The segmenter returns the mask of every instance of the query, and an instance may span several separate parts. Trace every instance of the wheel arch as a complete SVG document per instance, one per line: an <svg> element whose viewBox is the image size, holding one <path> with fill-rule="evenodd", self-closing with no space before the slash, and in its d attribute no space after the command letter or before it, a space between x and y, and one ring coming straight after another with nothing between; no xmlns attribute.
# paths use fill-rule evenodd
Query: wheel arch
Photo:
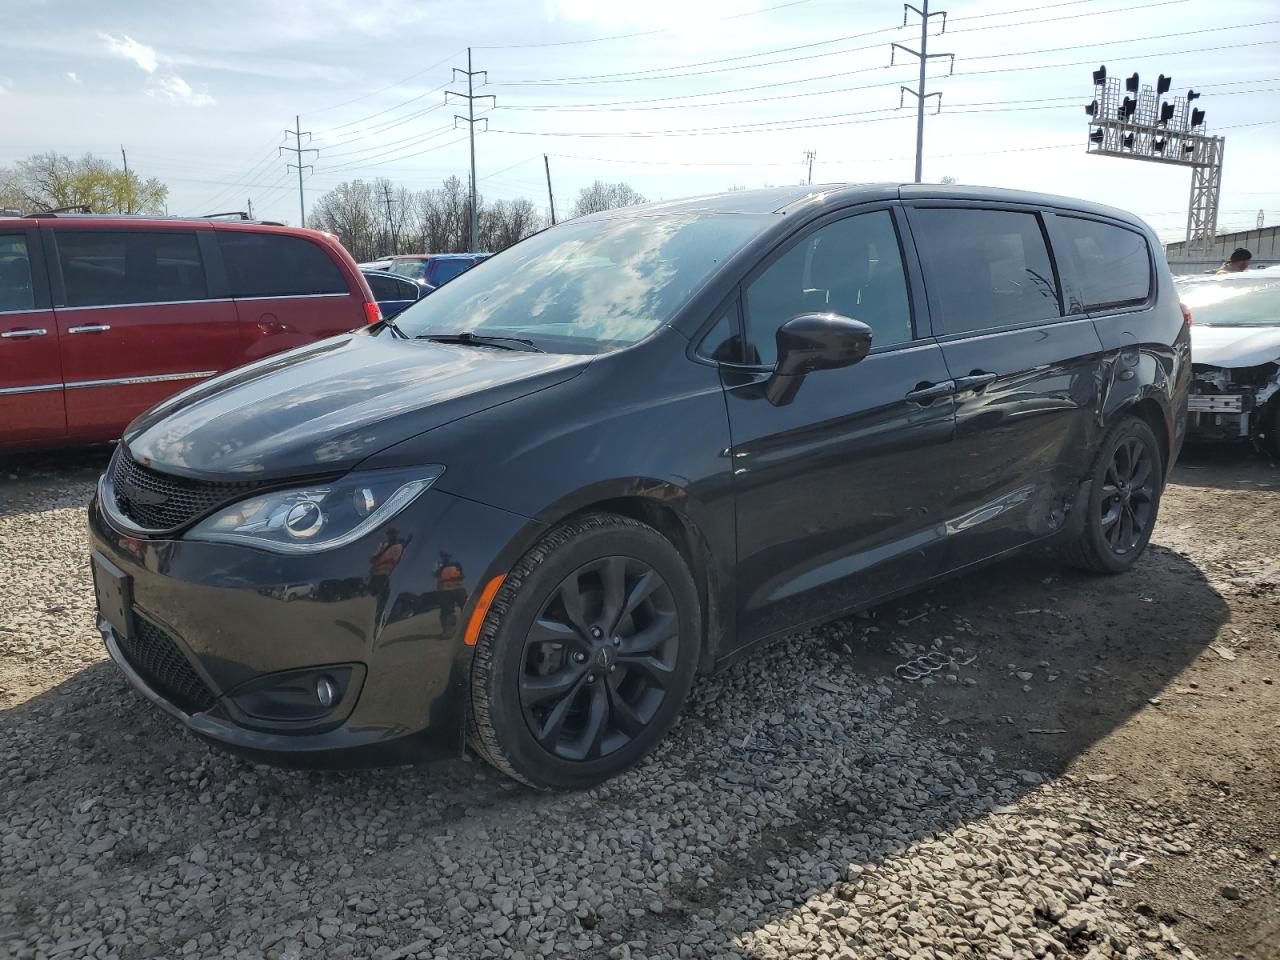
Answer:
<svg viewBox="0 0 1280 960"><path fill-rule="evenodd" d="M1167 479L1171 466L1170 457L1172 445L1171 425L1165 409L1155 397L1149 394L1134 399L1117 410L1112 419L1112 424L1117 423L1122 416L1135 416L1144 421L1150 428L1155 436L1160 449L1162 478Z"/></svg>

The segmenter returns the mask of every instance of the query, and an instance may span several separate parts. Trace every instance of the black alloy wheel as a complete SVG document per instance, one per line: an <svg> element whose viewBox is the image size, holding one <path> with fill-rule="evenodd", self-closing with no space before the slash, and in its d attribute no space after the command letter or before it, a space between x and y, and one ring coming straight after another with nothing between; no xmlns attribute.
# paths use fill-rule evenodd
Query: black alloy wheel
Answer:
<svg viewBox="0 0 1280 960"><path fill-rule="evenodd" d="M1087 505L1082 510L1081 520L1070 539L1058 545L1061 555L1069 564L1092 572L1116 574L1129 570L1146 549L1156 522L1164 479L1163 457L1153 429L1141 418L1130 415L1115 424L1098 447L1089 480Z"/></svg>
<svg viewBox="0 0 1280 960"><path fill-rule="evenodd" d="M1099 510L1103 536L1113 552L1124 557L1147 541L1155 516L1156 490L1156 470L1151 451L1139 436L1131 436L1123 439L1115 448L1106 471Z"/></svg>
<svg viewBox="0 0 1280 960"><path fill-rule="evenodd" d="M545 535L507 573L480 628L471 663L467 734L470 747L500 771L540 789L579 789L593 786L631 766L650 751L675 721L695 678L700 658L703 628L699 592L682 553L658 529L633 518L598 511L568 520Z"/></svg>
<svg viewBox="0 0 1280 960"><path fill-rule="evenodd" d="M531 733L544 749L563 760L580 761L607 756L629 743L646 728L663 703L674 676L680 640L672 593L659 573L646 563L631 557L611 556L583 565L562 580L545 604L527 633L519 685L521 705Z"/></svg>

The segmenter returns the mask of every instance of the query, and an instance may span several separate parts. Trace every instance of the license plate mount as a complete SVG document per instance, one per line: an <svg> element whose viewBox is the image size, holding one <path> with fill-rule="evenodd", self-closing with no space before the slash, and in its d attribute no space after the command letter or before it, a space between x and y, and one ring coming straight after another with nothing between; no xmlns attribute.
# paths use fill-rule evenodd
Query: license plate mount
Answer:
<svg viewBox="0 0 1280 960"><path fill-rule="evenodd" d="M91 562L98 609L100 615L122 639L132 638L134 631L132 611L132 578L99 552L93 552Z"/></svg>

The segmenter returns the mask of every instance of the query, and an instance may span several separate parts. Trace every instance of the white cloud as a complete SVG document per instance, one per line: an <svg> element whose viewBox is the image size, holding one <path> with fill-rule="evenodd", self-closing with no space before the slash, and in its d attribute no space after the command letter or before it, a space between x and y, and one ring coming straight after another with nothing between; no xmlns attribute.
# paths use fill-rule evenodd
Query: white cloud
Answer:
<svg viewBox="0 0 1280 960"><path fill-rule="evenodd" d="M69 82L76 84L80 84L81 82L76 72L72 71L67 71L64 75Z"/></svg>
<svg viewBox="0 0 1280 960"><path fill-rule="evenodd" d="M109 52L114 55L131 61L141 69L148 73L154 73L159 64L159 57L155 49L141 43L126 35L117 36L100 32L98 35L105 43Z"/></svg>
<svg viewBox="0 0 1280 960"><path fill-rule="evenodd" d="M209 106L216 102L213 97L203 91L196 91L184 80L175 74L170 74L158 77L148 92L150 96L198 107Z"/></svg>

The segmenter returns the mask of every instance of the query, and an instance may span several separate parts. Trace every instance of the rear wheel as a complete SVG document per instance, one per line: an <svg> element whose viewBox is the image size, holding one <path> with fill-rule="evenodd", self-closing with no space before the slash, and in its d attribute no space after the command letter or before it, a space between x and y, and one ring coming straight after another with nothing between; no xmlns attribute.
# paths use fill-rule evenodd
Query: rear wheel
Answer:
<svg viewBox="0 0 1280 960"><path fill-rule="evenodd" d="M509 573L488 614L475 649L471 677L470 743L485 759L510 776L541 789L574 789L594 785L638 761L671 726L692 682L698 660L700 615L696 587L678 551L654 529L630 518L595 513L563 525L538 543Z"/></svg>
<svg viewBox="0 0 1280 960"><path fill-rule="evenodd" d="M1156 521L1163 484L1163 465L1159 446L1149 426L1138 417L1129 417L1117 424L1104 440L1094 467L1087 511L1079 537L1062 548L1064 559L1076 566L1099 573L1118 573L1129 570L1146 549Z"/></svg>

